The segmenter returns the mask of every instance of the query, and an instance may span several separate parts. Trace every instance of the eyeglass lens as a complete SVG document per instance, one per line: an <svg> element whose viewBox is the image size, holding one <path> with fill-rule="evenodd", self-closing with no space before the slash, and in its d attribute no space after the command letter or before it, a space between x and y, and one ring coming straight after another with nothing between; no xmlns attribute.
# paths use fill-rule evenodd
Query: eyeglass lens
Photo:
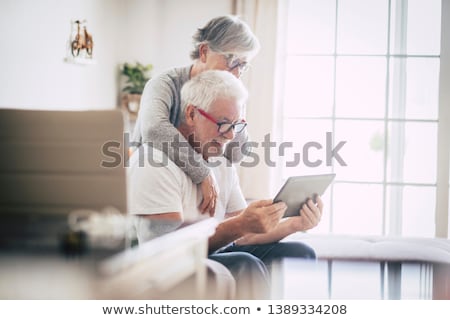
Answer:
<svg viewBox="0 0 450 320"><path fill-rule="evenodd" d="M226 133L230 131L232 128L237 133L239 133L244 130L245 126L246 128L247 123L243 122L238 122L240 123L225 123L219 124L219 132L222 133Z"/></svg>

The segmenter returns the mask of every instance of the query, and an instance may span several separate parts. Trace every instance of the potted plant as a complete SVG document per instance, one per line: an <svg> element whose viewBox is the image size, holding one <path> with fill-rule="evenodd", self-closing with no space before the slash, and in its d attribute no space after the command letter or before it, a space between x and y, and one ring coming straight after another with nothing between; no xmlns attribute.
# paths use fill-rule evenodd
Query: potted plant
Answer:
<svg viewBox="0 0 450 320"><path fill-rule="evenodd" d="M144 89L145 85L150 78L149 73L153 67L151 64L144 65L138 62L134 64L124 63L120 69L120 73L126 78L125 82L125 86L122 90L124 93L122 97L122 106L126 108L132 114L137 114L139 108L141 96Z"/></svg>

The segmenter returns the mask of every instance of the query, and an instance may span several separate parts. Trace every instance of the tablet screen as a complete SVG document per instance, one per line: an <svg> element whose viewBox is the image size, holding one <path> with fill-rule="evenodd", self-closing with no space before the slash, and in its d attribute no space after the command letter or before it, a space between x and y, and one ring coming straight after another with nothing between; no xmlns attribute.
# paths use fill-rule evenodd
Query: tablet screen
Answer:
<svg viewBox="0 0 450 320"><path fill-rule="evenodd" d="M288 179L275 197L273 202L278 202L282 201L286 203L287 207L284 217L294 216L299 215L299 211L304 202L309 198L313 199L315 194L322 196L335 177L335 174L322 174L320 175L298 176L289 177Z"/></svg>

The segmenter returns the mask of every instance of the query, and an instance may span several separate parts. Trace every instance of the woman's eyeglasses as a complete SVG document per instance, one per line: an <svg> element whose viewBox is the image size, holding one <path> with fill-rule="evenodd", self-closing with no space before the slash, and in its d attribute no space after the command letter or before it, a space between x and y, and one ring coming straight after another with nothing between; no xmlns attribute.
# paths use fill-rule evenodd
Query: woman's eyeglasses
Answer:
<svg viewBox="0 0 450 320"><path fill-rule="evenodd" d="M218 132L222 134L228 133L229 131L233 129L235 133L239 133L243 131L247 124L244 120L237 122L233 123L227 122L220 122L215 119L215 118L205 111L197 107L196 108L200 114L210 121L215 123L218 127Z"/></svg>
<svg viewBox="0 0 450 320"><path fill-rule="evenodd" d="M242 61L234 56L233 54L225 54L223 55L225 58L227 63L228 71L231 71L237 68L238 68L239 72L239 74L242 74L249 70L250 64L246 61Z"/></svg>

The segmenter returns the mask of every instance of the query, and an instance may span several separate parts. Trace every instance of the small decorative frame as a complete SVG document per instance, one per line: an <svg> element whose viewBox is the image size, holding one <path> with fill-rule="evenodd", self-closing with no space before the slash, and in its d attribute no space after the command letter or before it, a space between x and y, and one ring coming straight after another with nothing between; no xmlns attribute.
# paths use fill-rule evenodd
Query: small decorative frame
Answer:
<svg viewBox="0 0 450 320"><path fill-rule="evenodd" d="M67 46L65 62L85 65L90 64L95 64L95 60L93 58L94 43L92 35L87 31L87 20L77 20L71 20L71 34Z"/></svg>

